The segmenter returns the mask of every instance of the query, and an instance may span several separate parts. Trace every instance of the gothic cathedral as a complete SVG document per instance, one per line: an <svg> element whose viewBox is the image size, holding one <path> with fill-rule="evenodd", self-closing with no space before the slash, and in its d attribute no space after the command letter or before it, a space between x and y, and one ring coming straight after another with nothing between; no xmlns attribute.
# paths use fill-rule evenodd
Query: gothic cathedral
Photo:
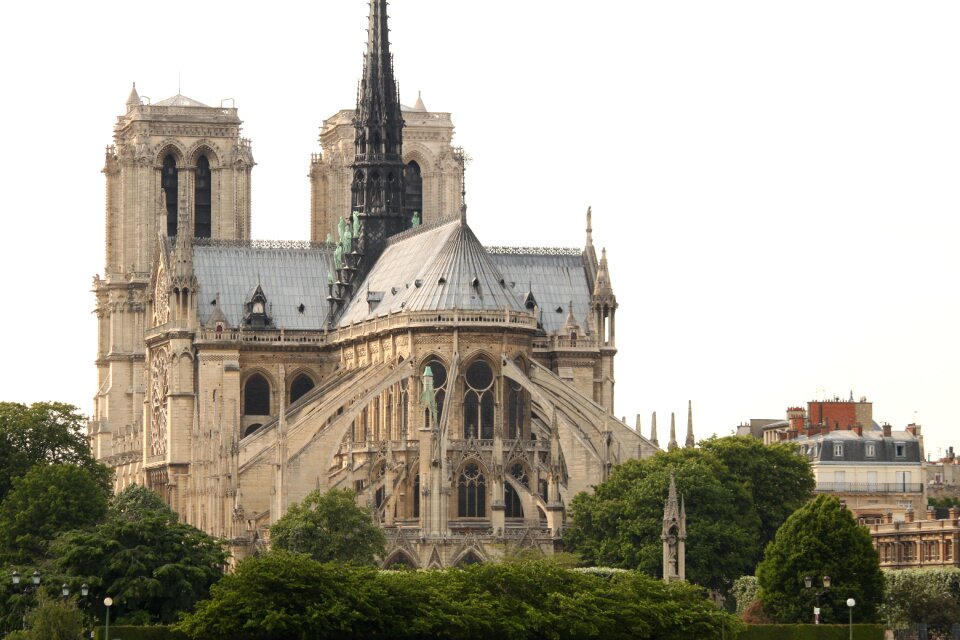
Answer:
<svg viewBox="0 0 960 640"><path fill-rule="evenodd" d="M605 255L594 250L589 210L585 245L578 249L484 247L468 225L462 196L463 154L453 147L451 115L401 105L389 47L385 0L371 0L367 48L357 105L323 121L320 150L310 161L310 242L263 242L250 239L252 144L241 136L237 108L208 106L181 95L148 105L133 88L106 153L106 262L104 275L94 279L98 325L98 385L89 433L96 456L115 470L118 489L135 482L157 490L185 521L228 540L237 558L269 543L269 526L313 489L352 488L387 533L389 550L382 563L426 568L494 560L523 547L550 554L559 544L569 498L603 480L613 464L654 453L655 445L613 417L616 300Z"/></svg>

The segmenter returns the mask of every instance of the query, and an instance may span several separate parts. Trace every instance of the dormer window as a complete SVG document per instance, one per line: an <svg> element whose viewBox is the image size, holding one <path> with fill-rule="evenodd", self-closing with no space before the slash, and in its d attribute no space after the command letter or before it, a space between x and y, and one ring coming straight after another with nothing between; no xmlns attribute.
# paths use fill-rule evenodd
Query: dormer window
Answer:
<svg viewBox="0 0 960 640"><path fill-rule="evenodd" d="M843 443L834 443L833 450L834 458L843 458Z"/></svg>
<svg viewBox="0 0 960 640"><path fill-rule="evenodd" d="M895 454L896 458L902 458L906 457L906 447L905 443L899 442L895 444Z"/></svg>
<svg viewBox="0 0 960 640"><path fill-rule="evenodd" d="M265 315L264 304L262 301L256 300L258 301L253 302L252 309L251 313L254 314Z"/></svg>
<svg viewBox="0 0 960 640"><path fill-rule="evenodd" d="M876 456L876 448L874 443L866 443L865 448L865 455L872 458Z"/></svg>
<svg viewBox="0 0 960 640"><path fill-rule="evenodd" d="M248 327L257 328L266 328L271 326L272 322L267 313L267 299L260 285L258 285L248 300L245 306L245 314L243 324Z"/></svg>

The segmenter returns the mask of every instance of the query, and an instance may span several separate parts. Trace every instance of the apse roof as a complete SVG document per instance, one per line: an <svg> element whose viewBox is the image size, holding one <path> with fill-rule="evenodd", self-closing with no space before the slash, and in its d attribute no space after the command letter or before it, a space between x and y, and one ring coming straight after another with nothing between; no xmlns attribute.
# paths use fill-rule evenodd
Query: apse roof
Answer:
<svg viewBox="0 0 960 640"><path fill-rule="evenodd" d="M152 104L155 106L164 106L187 107L199 107L210 108L209 106L200 102L178 93L179 94Z"/></svg>
<svg viewBox="0 0 960 640"><path fill-rule="evenodd" d="M335 272L332 250L303 243L252 243L238 245L195 245L193 259L195 272L199 286L198 310L201 324L206 325L218 306L229 327L237 327L245 314L245 305L259 283L267 300L267 310L274 326L279 329L320 330L324 328L328 307L326 299L328 273Z"/></svg>
<svg viewBox="0 0 960 640"><path fill-rule="evenodd" d="M497 266L466 223L455 217L408 231L392 238L346 308L340 319L341 326L400 311L477 310L524 310L516 292L511 288Z"/></svg>
<svg viewBox="0 0 960 640"><path fill-rule="evenodd" d="M505 247L492 247L488 249L491 258L503 275L509 288L521 299L530 291L540 308L540 321L545 331L551 333L558 331L566 319L569 305L572 301L574 316L585 330L584 321L589 317L591 293L582 256L579 249L546 249Z"/></svg>

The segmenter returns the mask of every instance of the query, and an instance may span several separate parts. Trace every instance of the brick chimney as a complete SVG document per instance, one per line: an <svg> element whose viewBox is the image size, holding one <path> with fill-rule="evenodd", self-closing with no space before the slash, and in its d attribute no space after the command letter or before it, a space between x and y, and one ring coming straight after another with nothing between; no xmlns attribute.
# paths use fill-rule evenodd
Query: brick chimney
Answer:
<svg viewBox="0 0 960 640"><path fill-rule="evenodd" d="M955 507L950 507L949 512L949 520L957 520L960 515L960 508L953 506Z"/></svg>
<svg viewBox="0 0 960 640"><path fill-rule="evenodd" d="M908 507L905 513L905 523L913 523L915 519L915 515L912 507Z"/></svg>
<svg viewBox="0 0 960 640"><path fill-rule="evenodd" d="M909 433L915 437L921 435L921 426L914 423L910 423L912 424L907 425L905 429Z"/></svg>
<svg viewBox="0 0 960 640"><path fill-rule="evenodd" d="M892 511L887 511L883 516L882 520L884 524L891 524L893 521L893 515Z"/></svg>
<svg viewBox="0 0 960 640"><path fill-rule="evenodd" d="M863 435L863 427L861 423L856 423L856 424L853 428L853 430L857 433L858 437Z"/></svg>
<svg viewBox="0 0 960 640"><path fill-rule="evenodd" d="M932 507L928 507L926 513L926 519L929 520L936 520L936 510Z"/></svg>
<svg viewBox="0 0 960 640"><path fill-rule="evenodd" d="M888 423L884 423L882 427L884 437L891 437L892 433L892 428L890 424Z"/></svg>

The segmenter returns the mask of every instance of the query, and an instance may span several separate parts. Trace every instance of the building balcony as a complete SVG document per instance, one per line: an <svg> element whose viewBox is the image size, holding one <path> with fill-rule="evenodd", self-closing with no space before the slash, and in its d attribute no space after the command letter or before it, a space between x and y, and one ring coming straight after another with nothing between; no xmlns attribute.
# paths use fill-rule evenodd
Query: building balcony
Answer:
<svg viewBox="0 0 960 640"><path fill-rule="evenodd" d="M861 494L882 493L880 494L899 493L923 493L923 483L907 483L903 482L891 483L859 483L839 482L830 483L817 483L815 491L819 493L832 493Z"/></svg>

